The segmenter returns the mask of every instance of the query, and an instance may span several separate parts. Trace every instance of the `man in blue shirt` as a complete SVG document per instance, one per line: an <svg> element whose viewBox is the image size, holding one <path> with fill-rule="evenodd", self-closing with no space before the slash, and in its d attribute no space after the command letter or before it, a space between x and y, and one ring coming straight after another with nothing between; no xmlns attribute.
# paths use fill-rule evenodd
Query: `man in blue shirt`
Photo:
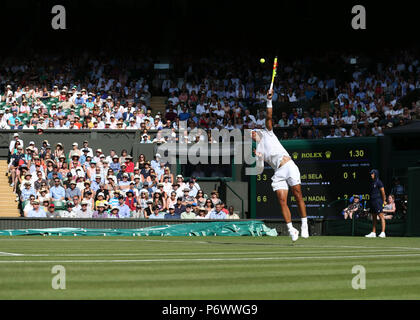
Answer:
<svg viewBox="0 0 420 320"><path fill-rule="evenodd" d="M33 217L42 218L46 218L46 211L42 208L41 208L38 200L34 200L32 204L33 205L33 209L28 212L27 217Z"/></svg>
<svg viewBox="0 0 420 320"><path fill-rule="evenodd" d="M14 126L16 122L16 118L19 122L20 124L21 120L18 116L17 114L17 110L13 110L12 114L13 115L9 117L8 121L8 125L12 127L13 126Z"/></svg>
<svg viewBox="0 0 420 320"><path fill-rule="evenodd" d="M149 219L164 219L164 214L161 212L159 212L159 207L157 206L155 206L152 208L153 212L149 217Z"/></svg>
<svg viewBox="0 0 420 320"><path fill-rule="evenodd" d="M190 117L190 113L188 111L186 106L184 106L182 111L179 115L179 120L182 121L187 121Z"/></svg>
<svg viewBox="0 0 420 320"><path fill-rule="evenodd" d="M372 222L373 224L372 228L372 232L365 236L371 238L376 237L376 225L377 215L379 215L381 222L382 231L378 237L384 238L386 237L385 232L385 220L383 212L383 207L386 203L386 198L385 193L384 186L381 180L379 180L379 171L373 168L370 173L372 180L371 190L370 195L370 212L372 215Z"/></svg>
<svg viewBox="0 0 420 320"><path fill-rule="evenodd" d="M65 197L65 190L60 184L60 179L56 178L54 180L54 185L50 190L51 197L53 201L64 201Z"/></svg>
<svg viewBox="0 0 420 320"><path fill-rule="evenodd" d="M125 200L124 196L120 195L118 199L119 201L118 207L119 211L119 217L122 218L130 218L130 208L125 204Z"/></svg>
<svg viewBox="0 0 420 320"><path fill-rule="evenodd" d="M175 209L173 205L172 204L169 208L169 213L166 213L164 217L164 219L179 219L181 218L180 214L175 213Z"/></svg>
<svg viewBox="0 0 420 320"><path fill-rule="evenodd" d="M58 172L58 167L55 165L54 164L53 171L48 174L47 177L48 180L55 180L53 179L57 178L61 180L62 180L62 174Z"/></svg>
<svg viewBox="0 0 420 320"><path fill-rule="evenodd" d="M31 187L31 184L28 180L24 185L24 189L22 189L21 194L21 201L24 201L29 200L30 196L32 195L36 196L36 192L34 188Z"/></svg>
<svg viewBox="0 0 420 320"><path fill-rule="evenodd" d="M85 102L82 96L81 92L77 92L77 97L75 99L74 103L79 106L80 106L85 103Z"/></svg>
<svg viewBox="0 0 420 320"><path fill-rule="evenodd" d="M211 211L209 217L209 219L226 219L226 215L222 210L222 206L219 202L219 204L217 204L215 210Z"/></svg>

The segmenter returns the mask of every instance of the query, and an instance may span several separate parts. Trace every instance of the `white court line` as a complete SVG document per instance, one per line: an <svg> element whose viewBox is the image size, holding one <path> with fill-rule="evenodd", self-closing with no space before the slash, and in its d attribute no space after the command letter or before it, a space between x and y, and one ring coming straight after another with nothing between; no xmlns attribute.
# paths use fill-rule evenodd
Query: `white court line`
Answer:
<svg viewBox="0 0 420 320"><path fill-rule="evenodd" d="M227 258L192 258L156 259L127 260L11 260L7 261L3 260L0 260L0 264L3 263L125 263L148 262L186 262L209 261L249 261L272 260L289 260L328 259L343 259L366 258L373 258L406 257L420 257L420 254L397 254L393 255L366 255L344 256L315 256L285 257L271 257Z"/></svg>
<svg viewBox="0 0 420 320"><path fill-rule="evenodd" d="M139 253L96 253L88 254L90 253L82 254L84 253L64 254L20 254L20 256L31 257L56 257L67 256L74 257L113 256L177 256L200 255L243 255L253 254L257 255L261 254L308 254L319 254L342 253L357 253L380 252L398 252L401 250L375 250L377 249L371 250L363 250L363 252L355 252L355 250L349 251L338 250L322 251L295 251L291 250L287 251L261 251L251 252L247 251L223 252L200 252L162 253L147 253L143 252Z"/></svg>
<svg viewBox="0 0 420 320"><path fill-rule="evenodd" d="M13 253L5 252L0 252L0 256L22 256L22 254Z"/></svg>

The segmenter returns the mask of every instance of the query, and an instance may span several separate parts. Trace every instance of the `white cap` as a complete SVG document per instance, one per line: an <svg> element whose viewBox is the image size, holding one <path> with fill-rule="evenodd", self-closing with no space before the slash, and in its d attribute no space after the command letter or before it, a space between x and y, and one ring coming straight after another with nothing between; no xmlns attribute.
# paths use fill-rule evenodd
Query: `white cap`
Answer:
<svg viewBox="0 0 420 320"><path fill-rule="evenodd" d="M157 152L155 156L158 158L161 158L161 155L158 153Z"/></svg>
<svg viewBox="0 0 420 320"><path fill-rule="evenodd" d="M30 145L34 144L33 145L35 144L34 141L30 141L29 144Z"/></svg>
<svg viewBox="0 0 420 320"><path fill-rule="evenodd" d="M71 145L76 146L78 146L78 144L79 143L75 142Z"/></svg>
<svg viewBox="0 0 420 320"><path fill-rule="evenodd" d="M16 133L15 132L14 137L19 137L19 135L20 134Z"/></svg>

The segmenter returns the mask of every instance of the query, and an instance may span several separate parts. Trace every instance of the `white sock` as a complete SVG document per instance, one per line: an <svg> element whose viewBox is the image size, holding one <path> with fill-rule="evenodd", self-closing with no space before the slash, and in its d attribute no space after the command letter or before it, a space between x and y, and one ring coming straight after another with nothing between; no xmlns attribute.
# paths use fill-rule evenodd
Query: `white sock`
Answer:
<svg viewBox="0 0 420 320"><path fill-rule="evenodd" d="M301 218L303 228L304 227L308 226L307 225L307 217L303 218Z"/></svg>
<svg viewBox="0 0 420 320"><path fill-rule="evenodd" d="M292 229L293 227L292 223L290 222L291 223L287 223L288 230Z"/></svg>

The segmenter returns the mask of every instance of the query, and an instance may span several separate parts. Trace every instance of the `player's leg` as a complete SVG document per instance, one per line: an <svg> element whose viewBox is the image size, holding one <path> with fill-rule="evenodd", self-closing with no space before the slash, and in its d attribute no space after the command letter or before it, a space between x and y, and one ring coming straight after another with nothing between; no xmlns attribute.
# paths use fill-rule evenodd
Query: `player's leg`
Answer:
<svg viewBox="0 0 420 320"><path fill-rule="evenodd" d="M290 187L294 196L298 207L298 211L302 219L307 217L306 208L305 202L304 202L300 184Z"/></svg>
<svg viewBox="0 0 420 320"><path fill-rule="evenodd" d="M379 237L384 238L386 237L385 232L386 224L384 214L382 211L380 214L379 212L379 217L381 221L381 232L379 236Z"/></svg>
<svg viewBox="0 0 420 320"><path fill-rule="evenodd" d="M281 172L276 171L272 179L273 181L272 186L273 190L276 194L281 208L283 217L287 225L288 231L293 241L297 241L299 234L298 230L293 227L291 220L291 213L287 203L288 190L288 186L281 174Z"/></svg>
<svg viewBox="0 0 420 320"><path fill-rule="evenodd" d="M277 198L281 208L283 217L286 223L291 223L291 213L289 208L287 204L287 201L288 189L280 189L275 191L277 196Z"/></svg>
<svg viewBox="0 0 420 320"><path fill-rule="evenodd" d="M301 236L304 238L308 238L309 236L306 207L303 197L301 187L301 177L299 169L295 163L291 160L285 164L285 168L287 171L287 183L290 187L295 198L298 207L298 211L301 218Z"/></svg>

